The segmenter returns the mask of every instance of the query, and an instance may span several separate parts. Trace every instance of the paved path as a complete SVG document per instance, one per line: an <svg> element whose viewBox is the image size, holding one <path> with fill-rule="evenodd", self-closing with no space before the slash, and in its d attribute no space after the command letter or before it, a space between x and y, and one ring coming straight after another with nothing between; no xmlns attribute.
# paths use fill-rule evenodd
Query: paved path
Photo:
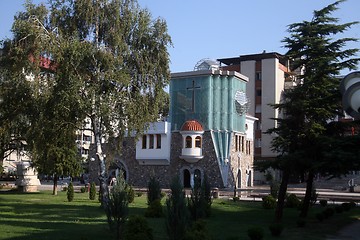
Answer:
<svg viewBox="0 0 360 240"><path fill-rule="evenodd" d="M336 236L331 236L326 240L360 240L360 219L357 220L357 221L347 226L340 230Z"/></svg>

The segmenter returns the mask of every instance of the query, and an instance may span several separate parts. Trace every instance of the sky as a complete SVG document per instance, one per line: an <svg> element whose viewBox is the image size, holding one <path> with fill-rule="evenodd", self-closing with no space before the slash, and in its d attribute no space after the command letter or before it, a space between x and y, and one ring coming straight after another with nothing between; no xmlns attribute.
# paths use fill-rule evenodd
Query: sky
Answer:
<svg viewBox="0 0 360 240"><path fill-rule="evenodd" d="M169 47L170 61L170 72L177 72L192 71L197 63L205 58L216 59L240 56L241 55L262 53L264 51L285 54L287 50L281 41L290 34L286 31L289 24L311 20L314 10L319 10L336 1L334 0L227 0L220 1L209 0L137 0L142 8L148 8L154 19L159 17L165 20L168 26L168 32L172 38L173 46ZM18 12L24 10L23 4L26 0L0 0L0 39L7 37L11 38L11 28L14 16ZM347 0L339 5L339 9L334 14L342 23L360 21L360 0ZM360 23L338 37L349 37L360 38ZM360 41L347 46L347 48L360 48ZM33 3L46 3L46 0L33 0Z"/></svg>

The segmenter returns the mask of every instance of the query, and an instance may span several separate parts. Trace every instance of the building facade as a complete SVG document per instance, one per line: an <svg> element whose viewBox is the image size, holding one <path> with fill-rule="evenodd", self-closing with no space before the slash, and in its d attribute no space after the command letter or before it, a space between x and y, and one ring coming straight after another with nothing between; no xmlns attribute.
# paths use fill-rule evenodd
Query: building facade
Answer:
<svg viewBox="0 0 360 240"><path fill-rule="evenodd" d="M253 130L255 118L246 114L248 104L246 92L247 77L235 71L222 71L214 69L177 73L172 74L170 84L170 115L168 121L152 123L142 136L137 139L133 137L126 137L123 142L121 154L112 156L109 176L116 175L121 168L128 183L138 187L147 187L150 178L154 176L159 180L162 187L168 187L174 176L179 176L183 186L187 188L193 186L196 181L202 181L205 175L212 187L225 188L244 188L253 185ZM90 171L92 180L96 180L98 166L96 161L90 161Z"/></svg>

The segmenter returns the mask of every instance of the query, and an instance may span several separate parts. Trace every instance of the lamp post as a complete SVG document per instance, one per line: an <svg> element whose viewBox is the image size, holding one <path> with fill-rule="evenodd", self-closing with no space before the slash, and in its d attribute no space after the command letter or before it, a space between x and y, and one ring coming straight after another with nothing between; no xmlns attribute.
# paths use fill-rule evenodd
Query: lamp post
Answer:
<svg viewBox="0 0 360 240"><path fill-rule="evenodd" d="M346 113L354 118L360 118L360 71L355 71L345 76L342 80L340 84L340 91L342 95L342 103L344 110ZM354 192L355 183L353 178L348 183L350 192Z"/></svg>

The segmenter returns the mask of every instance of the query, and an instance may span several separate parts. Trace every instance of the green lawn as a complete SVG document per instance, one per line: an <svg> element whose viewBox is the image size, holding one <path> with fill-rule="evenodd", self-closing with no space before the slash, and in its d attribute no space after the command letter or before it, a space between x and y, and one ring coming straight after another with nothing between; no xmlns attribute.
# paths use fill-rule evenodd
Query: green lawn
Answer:
<svg viewBox="0 0 360 240"><path fill-rule="evenodd" d="M51 240L64 239L77 239L81 240L102 239L114 239L109 231L105 216L97 201L88 200L88 193L76 193L73 202L67 202L66 192L59 192L59 196L54 196L48 191L37 193L25 194L0 192L0 239L47 239ZM248 239L246 234L248 227L256 225L265 229L265 239L279 239L271 237L268 227L274 216L273 210L263 210L260 203L248 202L234 202L223 199L218 199L213 202L212 209L212 215L207 221L207 226L214 240ZM359 207L343 213L337 214L321 223L316 220L315 214L323 209L319 206L313 206L305 228L297 228L296 223L298 211L294 209L286 209L284 219L285 229L280 239L325 239L327 235L333 234L343 226L360 217L360 211ZM148 219L150 225L153 229L155 240L166 239L164 224L164 218L158 219ZM130 214L143 214L146 207L146 195L136 197L134 203L130 204Z"/></svg>

